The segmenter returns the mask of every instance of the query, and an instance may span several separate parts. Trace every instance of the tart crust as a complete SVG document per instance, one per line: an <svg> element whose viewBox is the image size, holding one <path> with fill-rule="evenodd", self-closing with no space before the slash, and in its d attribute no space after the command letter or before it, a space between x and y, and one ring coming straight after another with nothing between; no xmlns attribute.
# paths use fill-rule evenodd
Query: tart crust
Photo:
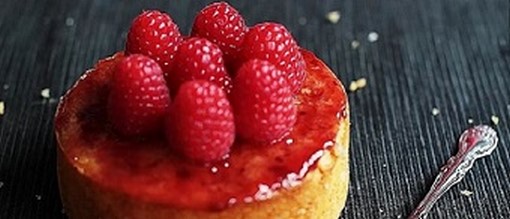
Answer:
<svg viewBox="0 0 510 219"><path fill-rule="evenodd" d="M194 209L181 208L145 201L127 194L104 187L88 177L64 150L65 146L60 138L58 124L56 128L57 140L59 144L57 151L57 167L61 196L65 210L70 218L187 218L191 219L240 218L315 218L334 219L338 217L345 204L349 178L348 152L349 140L349 110L346 102L343 116L333 128L336 129L336 136L333 145L323 150L324 152L317 162L315 168L310 169L298 186L290 188L279 188L277 194L264 201L240 202L220 210ZM302 52L307 62L307 72L313 72L309 69L327 71L329 75L337 80L336 77L328 67L311 53L303 50ZM344 89L339 82L337 87L331 87L331 89L337 89L345 96ZM82 154L80 159L86 159L86 155ZM59 106L57 118L61 110Z"/></svg>

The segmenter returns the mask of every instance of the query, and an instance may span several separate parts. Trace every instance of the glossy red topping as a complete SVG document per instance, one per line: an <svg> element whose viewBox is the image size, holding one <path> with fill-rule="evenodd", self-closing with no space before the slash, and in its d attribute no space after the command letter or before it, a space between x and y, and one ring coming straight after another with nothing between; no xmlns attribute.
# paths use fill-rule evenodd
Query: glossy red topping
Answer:
<svg viewBox="0 0 510 219"><path fill-rule="evenodd" d="M202 162L208 162L218 160L227 155L234 141L235 133L233 112L225 92L218 86L210 82L201 80L185 82L181 87L171 107L166 124L167 135L170 145L190 159Z"/></svg>
<svg viewBox="0 0 510 219"><path fill-rule="evenodd" d="M255 59L247 62L239 69L234 81L234 87L231 97L234 108L237 133L243 138L256 142L269 142L280 139L289 131L296 121L296 107L294 103L294 96L290 85L286 79L283 72L279 70L272 64L267 61Z"/></svg>
<svg viewBox="0 0 510 219"><path fill-rule="evenodd" d="M297 121L289 135L280 141L265 145L255 145L240 141L235 142L229 157L223 161L206 165L198 165L184 160L167 147L164 138L149 139L141 142L120 138L105 123L106 113L106 96L110 91L111 77L114 65L123 55L119 54L110 59L100 62L95 69L87 73L65 96L59 106L55 122L57 137L59 144L67 159L84 175L94 182L108 189L121 192L140 200L172 206L193 209L220 209L239 202L250 202L269 198L273 191L297 185L313 166L324 150L333 145L339 122L346 114L346 95L339 82L328 68L310 52L302 51L307 65L306 71L308 75L296 100L298 114Z"/></svg>

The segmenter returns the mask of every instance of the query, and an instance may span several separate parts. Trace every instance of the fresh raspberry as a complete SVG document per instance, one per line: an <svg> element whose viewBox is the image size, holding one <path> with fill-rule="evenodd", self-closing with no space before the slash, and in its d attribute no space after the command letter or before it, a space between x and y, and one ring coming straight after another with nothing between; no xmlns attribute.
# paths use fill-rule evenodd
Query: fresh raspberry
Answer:
<svg viewBox="0 0 510 219"><path fill-rule="evenodd" d="M293 103L293 95L290 85L285 78L283 72L269 62L255 59L244 63L237 73L237 75L234 80L232 94L231 98L235 115L236 132L245 139L262 142L268 142L279 139L287 133L296 121L296 109Z"/></svg>
<svg viewBox="0 0 510 219"><path fill-rule="evenodd" d="M224 91L213 83L202 80L185 82L181 87L171 107L169 116L166 123L166 131L170 146L175 148L189 158L196 161L207 162L221 159L229 152L235 137L234 119L231 106Z"/></svg>
<svg viewBox="0 0 510 219"><path fill-rule="evenodd" d="M297 44L289 32L282 24L267 22L265 23L257 24L249 30L245 37L242 49L240 56L241 62L245 62L251 59L260 59L268 61L284 72L294 93L299 90L306 75L304 70L305 66L304 60Z"/></svg>
<svg viewBox="0 0 510 219"><path fill-rule="evenodd" d="M126 43L126 50L127 54L142 54L148 56L156 61L161 67L166 74L168 73L175 53L177 51L177 47L181 40L181 34L177 26L168 14L154 10L149 11L145 11L134 19L129 30Z"/></svg>
<svg viewBox="0 0 510 219"><path fill-rule="evenodd" d="M108 113L109 119L116 131L126 136L137 135L154 135L162 129L163 121L170 102L169 94L161 68L155 61L143 55L136 54L126 57L117 64L112 80L108 103Z"/></svg>
<svg viewBox="0 0 510 219"><path fill-rule="evenodd" d="M242 44L245 35L248 29L243 18L235 8L224 2L217 2L209 5L202 9L196 17L192 29L191 35L205 38L218 45L223 52L228 63L233 62Z"/></svg>
<svg viewBox="0 0 510 219"><path fill-rule="evenodd" d="M206 80L214 83L224 89L226 93L230 92L232 86L230 77L225 69L222 53L218 46L203 38L192 37L181 43L178 48L174 61L173 69L167 78L168 83L172 94L176 94L180 85L189 80Z"/></svg>

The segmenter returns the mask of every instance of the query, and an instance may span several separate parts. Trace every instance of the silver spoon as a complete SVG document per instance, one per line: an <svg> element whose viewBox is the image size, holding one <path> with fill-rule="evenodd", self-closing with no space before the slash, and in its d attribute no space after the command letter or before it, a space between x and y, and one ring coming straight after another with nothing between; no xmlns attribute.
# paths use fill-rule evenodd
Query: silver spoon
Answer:
<svg viewBox="0 0 510 219"><path fill-rule="evenodd" d="M497 145L498 139L496 131L489 126L485 125L480 125L468 129L464 131L459 140L458 150L457 154L449 159L446 164L442 167L431 188L425 197L407 219L422 219L426 218L429 211L439 198L444 194L454 185L460 182L472 167L476 159L489 155L490 155Z"/></svg>

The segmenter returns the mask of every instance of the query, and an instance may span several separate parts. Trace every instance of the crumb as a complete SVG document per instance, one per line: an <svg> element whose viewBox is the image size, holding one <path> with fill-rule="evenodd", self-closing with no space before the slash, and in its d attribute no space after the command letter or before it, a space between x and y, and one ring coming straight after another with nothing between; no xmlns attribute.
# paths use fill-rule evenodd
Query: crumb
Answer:
<svg viewBox="0 0 510 219"><path fill-rule="evenodd" d="M367 81L366 78L361 78L356 81L358 88L358 89L363 88L367 85Z"/></svg>
<svg viewBox="0 0 510 219"><path fill-rule="evenodd" d="M434 107L432 110L432 115L435 116L440 114L440 110L439 109Z"/></svg>
<svg viewBox="0 0 510 219"><path fill-rule="evenodd" d="M494 125L498 125L499 121L500 121L499 117L498 117L494 115L491 116L491 121L492 121Z"/></svg>
<svg viewBox="0 0 510 219"><path fill-rule="evenodd" d="M41 200L42 198L42 196L40 195L35 195L35 197L37 200Z"/></svg>
<svg viewBox="0 0 510 219"><path fill-rule="evenodd" d="M357 90L358 89L357 84L355 81L352 81L349 86L349 91L353 92Z"/></svg>
<svg viewBox="0 0 510 219"><path fill-rule="evenodd" d="M368 35L368 41L371 42L376 42L378 40L379 36L377 32L370 32Z"/></svg>
<svg viewBox="0 0 510 219"><path fill-rule="evenodd" d="M349 86L349 91L353 92L363 88L366 87L367 83L367 82L366 78L361 78L351 82Z"/></svg>
<svg viewBox="0 0 510 219"><path fill-rule="evenodd" d="M303 26L307 24L307 18L305 17L301 17L298 19L298 23Z"/></svg>
<svg viewBox="0 0 510 219"><path fill-rule="evenodd" d="M460 193L461 194L465 196L469 196L468 197L472 195L474 193L472 191L466 190L461 190Z"/></svg>
<svg viewBox="0 0 510 219"><path fill-rule="evenodd" d="M50 98L50 89L48 88L44 88L43 90L42 88L40 95L41 93L41 97L46 99L49 98Z"/></svg>
<svg viewBox="0 0 510 219"><path fill-rule="evenodd" d="M382 167L385 168L388 166L385 164L383 164Z"/></svg>
<svg viewBox="0 0 510 219"><path fill-rule="evenodd" d="M379 211L381 213L385 212L384 211L384 210L380 208Z"/></svg>
<svg viewBox="0 0 510 219"><path fill-rule="evenodd" d="M65 22L66 26L73 26L74 24L74 19L70 17L66 18Z"/></svg>
<svg viewBox="0 0 510 219"><path fill-rule="evenodd" d="M398 216L397 214L397 219L399 219L403 216L400 214Z"/></svg>
<svg viewBox="0 0 510 219"><path fill-rule="evenodd" d="M360 42L356 40L353 40L351 43L351 47L352 49L356 49L360 46Z"/></svg>
<svg viewBox="0 0 510 219"><path fill-rule="evenodd" d="M473 124L474 122L474 120L470 118L467 120L468 124Z"/></svg>
<svg viewBox="0 0 510 219"><path fill-rule="evenodd" d="M9 89L9 85L8 84L4 84L3 87L4 90L8 90Z"/></svg>
<svg viewBox="0 0 510 219"><path fill-rule="evenodd" d="M340 11L331 11L327 13L325 17L326 17L326 18L329 22L334 24L338 23L341 17Z"/></svg>
<svg viewBox="0 0 510 219"><path fill-rule="evenodd" d="M3 115L4 115L5 111L5 103L2 101L0 101L0 116Z"/></svg>
<svg viewBox="0 0 510 219"><path fill-rule="evenodd" d="M0 183L0 188L2 188L4 184L1 180Z"/></svg>

